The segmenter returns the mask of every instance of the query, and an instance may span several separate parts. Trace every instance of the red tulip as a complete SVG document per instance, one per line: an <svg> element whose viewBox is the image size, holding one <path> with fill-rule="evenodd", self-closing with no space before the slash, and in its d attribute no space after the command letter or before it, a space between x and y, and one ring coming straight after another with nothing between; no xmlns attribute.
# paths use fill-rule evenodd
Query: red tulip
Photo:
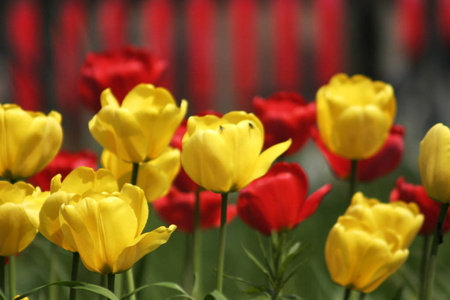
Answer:
<svg viewBox="0 0 450 300"><path fill-rule="evenodd" d="M96 170L97 168L97 155L89 150L84 150L72 153L65 150L61 150L51 162L40 172L28 179L28 182L36 186L39 186L42 190L46 191L50 190L50 184L51 180L55 175L60 174L62 175L62 179L70 173L74 169L81 166L84 166L92 168Z"/></svg>
<svg viewBox="0 0 450 300"><path fill-rule="evenodd" d="M131 47L126 47L117 51L109 51L88 54L80 70L80 78L78 83L79 91L84 104L95 113L101 108L100 101L100 96L103 90L109 87L119 102L121 103L126 94L139 83L147 83L158 84L165 69L166 65L164 61L156 59L152 54L143 49L138 49Z"/></svg>
<svg viewBox="0 0 450 300"><path fill-rule="evenodd" d="M260 119L264 126L265 132L265 149L271 146L284 141L290 138L292 139L292 146L284 153L288 155L297 152L307 141L310 135L310 130L316 121L316 114L315 103L307 103L301 95L293 92L278 92L265 99L256 96L253 101L253 109L256 116Z"/></svg>
<svg viewBox="0 0 450 300"><path fill-rule="evenodd" d="M367 159L359 160L357 164L357 180L365 182L371 181L388 174L394 170L399 164L402 158L404 150L404 127L397 125L393 125L384 146L373 156ZM343 157L336 155L326 148L316 128L313 128L312 135L318 147L328 162L332 170L338 178L345 179L350 176L351 168L351 161Z"/></svg>
<svg viewBox="0 0 450 300"><path fill-rule="evenodd" d="M439 214L440 213L441 203L434 201L426 194L425 190L422 185L415 185L405 182L404 177L399 177L396 182L396 187L392 191L390 195L390 202L398 201L400 200L406 202L415 202L419 207L421 212L424 216L424 222L421 229L420 228L419 234L430 234L434 232ZM447 216L445 222L443 226L443 231L448 231L450 228L450 219L448 211Z"/></svg>
<svg viewBox="0 0 450 300"><path fill-rule="evenodd" d="M238 214L245 223L254 229L266 235L270 235L272 229L276 232L283 230L290 230L296 226L315 212L322 199L331 189L331 184L327 184L306 198L308 190L308 180L306 174L298 164L281 162L274 164L266 175L254 181L240 191L237 203Z"/></svg>
<svg viewBox="0 0 450 300"><path fill-rule="evenodd" d="M184 193L172 187L167 195L153 202L153 207L158 215L168 224L176 224L179 230L186 232L192 232L194 228L194 215L195 193ZM221 208L221 195L210 191L202 191L200 194L200 229L207 229L220 226ZM231 222L236 217L236 206L232 204L229 204L227 210L227 222Z"/></svg>
<svg viewBox="0 0 450 300"><path fill-rule="evenodd" d="M188 192L195 192L199 187L186 173L182 167L181 167L179 172L173 183L175 187L182 192L190 193ZM185 119L180 125L175 132L172 138L171 142L171 146L182 150L182 140L187 130L187 120ZM197 115L202 116L210 114L220 117L223 115L213 110L204 110Z"/></svg>

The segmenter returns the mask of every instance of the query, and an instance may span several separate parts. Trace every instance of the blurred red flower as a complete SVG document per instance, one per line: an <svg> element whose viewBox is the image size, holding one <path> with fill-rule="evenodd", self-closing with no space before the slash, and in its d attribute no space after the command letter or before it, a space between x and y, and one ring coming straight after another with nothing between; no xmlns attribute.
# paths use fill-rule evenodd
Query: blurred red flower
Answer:
<svg viewBox="0 0 450 300"><path fill-rule="evenodd" d="M322 199L331 189L331 183L322 187L307 198L308 186L308 180L306 174L298 164L281 162L273 165L266 175L254 181L240 191L237 203L238 215L247 225L254 229L259 231L265 235L270 235L271 231L290 230L296 226L315 212Z"/></svg>
<svg viewBox="0 0 450 300"><path fill-rule="evenodd" d="M179 190L186 193L194 192L200 187L187 175L182 166L181 165L180 171L172 184ZM187 119L185 119L180 125L175 132L172 138L170 145L173 147L178 148L181 152L182 148L182 140L187 130ZM210 115L214 115L220 117L223 115L218 112L211 110L206 110L199 113L198 116Z"/></svg>
<svg viewBox="0 0 450 300"><path fill-rule="evenodd" d="M371 181L386 175L394 170L399 164L402 158L404 150L404 127L399 125L393 125L383 147L372 157L358 161L357 166L357 180L365 182ZM351 168L351 161L343 157L337 155L328 150L322 140L318 132L317 128L313 128L311 132L317 146L328 162L333 172L341 179L345 179L350 176Z"/></svg>
<svg viewBox="0 0 450 300"><path fill-rule="evenodd" d="M421 212L424 216L424 222L421 229L420 228L419 234L430 234L434 232L439 214L440 213L441 203L434 201L426 194L425 190L422 185L414 185L406 182L403 177L399 177L396 182L396 187L392 191L390 195L390 202L401 201L408 202L415 202L419 207ZM450 221L449 212L447 212L447 216L443 226L444 233L450 229Z"/></svg>
<svg viewBox="0 0 450 300"><path fill-rule="evenodd" d="M306 143L310 135L310 130L316 121L316 112L315 103L307 103L301 95L293 92L279 92L273 94L266 99L255 97L252 103L255 115L260 119L264 126L265 132L265 142L264 147L267 148L278 143L283 142L291 138L292 140L292 146L284 153L287 155L293 154L302 148Z"/></svg>
<svg viewBox="0 0 450 300"><path fill-rule="evenodd" d="M153 207L158 215L168 224L173 224L177 225L178 229L184 232L192 232L194 228L194 215L195 193L184 193L180 191L175 187L172 187L167 195L153 202ZM210 191L202 191L200 194L200 229L207 229L220 226L221 208L221 195ZM233 204L229 204L227 210L227 222L231 222L236 217L236 206Z"/></svg>
<svg viewBox="0 0 450 300"><path fill-rule="evenodd" d="M98 53L89 53L86 58L81 68L78 84L79 92L83 102L91 111L96 112L101 108L100 97L103 90L110 88L120 104L128 92L137 84L144 83L158 84L166 67L166 62L156 59L152 54L143 49L139 49L128 46L117 51L106 51Z"/></svg>
<svg viewBox="0 0 450 300"><path fill-rule="evenodd" d="M97 156L95 153L88 150L83 150L76 152L72 153L66 150L61 150L49 164L40 172L29 178L27 181L35 186L39 186L44 192L50 190L50 183L52 178L57 174L61 174L63 179L74 169L78 167L83 166L89 167L95 170L97 169Z"/></svg>

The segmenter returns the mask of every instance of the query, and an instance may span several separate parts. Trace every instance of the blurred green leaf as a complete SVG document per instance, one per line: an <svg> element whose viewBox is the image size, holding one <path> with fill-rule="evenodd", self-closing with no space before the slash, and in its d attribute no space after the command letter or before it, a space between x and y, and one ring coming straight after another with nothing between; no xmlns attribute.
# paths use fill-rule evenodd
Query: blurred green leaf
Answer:
<svg viewBox="0 0 450 300"><path fill-rule="evenodd" d="M59 281L61 282L56 282L44 285L33 289L20 295L17 299L18 300L34 294L39 291L53 285L56 286L61 286L68 287L76 289L85 290L105 297L112 300L119 300L119 298L106 288L96 285L83 282L75 281Z"/></svg>
<svg viewBox="0 0 450 300"><path fill-rule="evenodd" d="M243 246L242 246L248 258L249 257L255 264L267 277L271 282L273 282L272 275L259 261L256 257Z"/></svg>
<svg viewBox="0 0 450 300"><path fill-rule="evenodd" d="M204 300L228 300L220 291L216 290L214 290L214 291L210 293L204 297Z"/></svg>
<svg viewBox="0 0 450 300"><path fill-rule="evenodd" d="M179 292L182 294L179 296L182 296L186 298L196 300L190 296L184 290L184 289L177 284L172 282L161 282L157 283L154 283L145 285L140 287L136 289L130 293L119 299L122 300L126 299L139 292L150 287L163 287L171 289ZM172 298L176 296L171 296Z"/></svg>

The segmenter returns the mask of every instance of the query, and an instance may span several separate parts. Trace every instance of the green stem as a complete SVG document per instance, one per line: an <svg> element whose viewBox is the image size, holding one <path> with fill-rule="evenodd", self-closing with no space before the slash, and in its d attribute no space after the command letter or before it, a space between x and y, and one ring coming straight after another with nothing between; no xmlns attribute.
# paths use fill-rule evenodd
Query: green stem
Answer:
<svg viewBox="0 0 450 300"><path fill-rule="evenodd" d="M131 184L133 185L137 185L138 173L139 167L139 163L133 163L132 169L131 180Z"/></svg>
<svg viewBox="0 0 450 300"><path fill-rule="evenodd" d="M351 291L349 288L345 288L343 300L348 300L350 299Z"/></svg>
<svg viewBox="0 0 450 300"><path fill-rule="evenodd" d="M56 270L58 262L58 258L57 253L58 247L55 243L50 243L50 258L51 256L50 265L49 283L56 282L57 280L57 274ZM53 300L58 299L58 287L56 286L50 286L49 288L49 292L48 296L50 300Z"/></svg>
<svg viewBox="0 0 450 300"><path fill-rule="evenodd" d="M426 266L425 279L422 284L423 284L419 298L421 300L431 300L432 298L434 280L437 258L438 251L438 247L443 241L442 227L444 223L447 213L450 204L446 203L442 203L441 208L432 242L430 253Z"/></svg>
<svg viewBox="0 0 450 300"><path fill-rule="evenodd" d="M6 291L5 289L6 285L5 283L6 279L5 275L6 261L6 257L4 256L0 256L0 289L5 295Z"/></svg>
<svg viewBox="0 0 450 300"><path fill-rule="evenodd" d="M219 292L222 292L223 275L225 252L226 231L227 209L228 193L222 193L221 196L221 217L219 237L219 253L218 258L217 281L217 288Z"/></svg>
<svg viewBox="0 0 450 300"><path fill-rule="evenodd" d="M201 289L201 244L200 225L200 221L201 217L200 212L200 192L198 189L195 194L194 217L194 222L193 245L193 270L195 277L194 285L192 291L192 296L196 299L200 299Z"/></svg>
<svg viewBox="0 0 450 300"><path fill-rule="evenodd" d="M72 263L71 277L71 281L76 281L78 276L78 269L80 257L78 252L73 252ZM72 288L70 290L69 300L75 300L76 298L77 290Z"/></svg>
<svg viewBox="0 0 450 300"><path fill-rule="evenodd" d="M420 281L422 284L425 280L425 276L427 263L430 255L431 247L433 239L433 234L425 234L423 237L423 245L421 261L420 270ZM419 294L423 293L422 292L421 290L423 287L423 285L420 285L419 290L420 288Z"/></svg>
<svg viewBox="0 0 450 300"><path fill-rule="evenodd" d="M113 293L114 293L115 281L115 274L111 273L112 274L107 274L108 290L109 290Z"/></svg>
<svg viewBox="0 0 450 300"><path fill-rule="evenodd" d="M351 160L351 168L350 179L349 194L350 204L356 189L356 182L357 168L358 160Z"/></svg>
<svg viewBox="0 0 450 300"><path fill-rule="evenodd" d="M189 233L185 235L185 244L184 255L183 260L182 275L183 288L187 291L192 287L192 255L193 255L192 251L193 237L192 233Z"/></svg>
<svg viewBox="0 0 450 300"><path fill-rule="evenodd" d="M359 295L359 300L364 300L367 294L363 292L360 292Z"/></svg>
<svg viewBox="0 0 450 300"><path fill-rule="evenodd" d="M135 286L133 272L131 267L130 269L125 272L125 277L126 281L127 291L129 293L135 290ZM140 163L133 163L132 165L131 184L133 185L137 185L138 178L139 164ZM128 298L131 300L136 300L136 295L134 294Z"/></svg>
<svg viewBox="0 0 450 300"><path fill-rule="evenodd" d="M8 265L9 269L9 298L12 299L16 296L16 287L15 268L16 268L15 255L11 255L10 257L9 255L9 261Z"/></svg>

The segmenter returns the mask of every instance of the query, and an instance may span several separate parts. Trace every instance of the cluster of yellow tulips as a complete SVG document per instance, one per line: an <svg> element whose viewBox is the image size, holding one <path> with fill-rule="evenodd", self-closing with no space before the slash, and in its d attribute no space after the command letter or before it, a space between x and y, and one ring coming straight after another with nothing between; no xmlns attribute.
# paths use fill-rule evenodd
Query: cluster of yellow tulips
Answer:
<svg viewBox="0 0 450 300"><path fill-rule="evenodd" d="M226 227L226 206L229 193L239 191L266 174L274 161L291 146L290 139L264 149L264 126L254 114L240 111L229 112L222 117L211 115L189 117L187 124L187 131L182 140L182 151L169 146L173 135L187 113L187 103L184 99L179 106L167 90L148 84L139 84L130 91L120 103L108 88L101 95L101 108L88 124L93 137L104 148L101 158L102 169L96 171L86 167L75 168L64 180L59 174L51 180L50 191L43 191L23 181L41 170L54 158L62 144L61 116L54 111L47 115L26 111L15 105L5 104L0 107L0 176L5 180L0 182L0 256L9 256L11 260L31 243L38 232L54 244L79 256L85 267L92 272L111 275L127 271L129 281L133 281L132 267L139 259L168 241L177 224L143 233L149 214L148 204L167 194L174 179L182 166L191 179L202 188L222 195L222 210L217 269L217 293L222 292ZM409 253L408 248L423 224L424 218L416 204L402 202L382 203L376 199L371 199L356 191L356 163L377 153L386 141L396 113L396 102L392 86L360 75L351 77L339 73L317 92L317 122L320 135L326 147L335 154L352 161L350 184L351 203L329 232L325 250L325 258L332 280L345 288L344 298L349 299L352 289L365 294L374 290L406 261ZM421 292L421 299L431 299L437 247L442 240L442 226L450 201L450 170L446 167L450 161L450 129L439 123L431 129L420 145L419 168L424 188L430 197L443 203L427 271L427 279ZM10 286L7 290L1 277L0 294L12 299L16 294L13 278L8 278ZM114 276L108 276L108 288L114 293Z"/></svg>

